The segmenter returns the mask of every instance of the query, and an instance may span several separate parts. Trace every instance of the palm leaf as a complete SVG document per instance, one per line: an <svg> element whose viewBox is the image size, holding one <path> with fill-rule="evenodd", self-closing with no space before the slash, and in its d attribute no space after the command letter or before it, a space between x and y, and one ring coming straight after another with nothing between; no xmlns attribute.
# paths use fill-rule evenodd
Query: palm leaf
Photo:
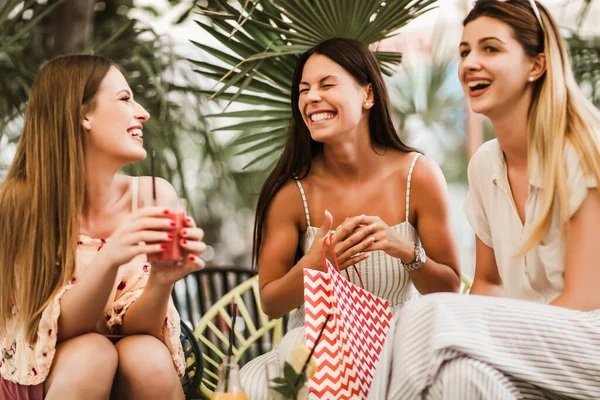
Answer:
<svg viewBox="0 0 600 400"><path fill-rule="evenodd" d="M405 135L408 142L419 139L424 140L422 135L426 131L435 135L435 142L445 155L454 154L464 149L466 137L459 121L464 113L464 100L461 88L452 88L451 82L455 81L456 58L454 52L443 46L443 30L436 30L431 44L435 50L430 61L409 66L404 64L395 75L388 80L387 84L390 94L392 112L399 125L399 130ZM442 157L438 158L446 178L452 180L466 180L466 166L464 157ZM420 124L406 124L408 118L420 121ZM419 127L411 129L411 125Z"/></svg>
<svg viewBox="0 0 600 400"><path fill-rule="evenodd" d="M374 46L378 42L391 36L414 18L434 8L437 0L238 0L237 4L223 0L214 0L205 5L198 5L197 12L211 22L196 20L198 25L228 49L227 53L207 44L194 43L209 58L205 60L189 60L197 67L196 72L217 82L212 91L212 99L225 101L224 110L232 103L243 103L251 110L208 115L207 119L226 118L231 123L215 128L214 132L225 131L240 132L230 145L244 147L239 152L243 157L252 154L257 155L245 165L249 168L276 158L282 148L291 116L290 94L292 74L299 55L318 43L333 37L352 38ZM390 76L401 61L402 55L396 52L375 51L375 55L383 72ZM211 58L220 62L216 66Z"/></svg>

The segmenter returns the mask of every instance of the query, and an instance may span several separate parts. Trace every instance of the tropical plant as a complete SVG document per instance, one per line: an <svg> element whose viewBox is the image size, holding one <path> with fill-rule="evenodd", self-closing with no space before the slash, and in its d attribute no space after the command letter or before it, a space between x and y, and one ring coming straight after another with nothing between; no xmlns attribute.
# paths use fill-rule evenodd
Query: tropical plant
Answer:
<svg viewBox="0 0 600 400"><path fill-rule="evenodd" d="M89 51L109 57L124 68L137 99L152 115L144 129L146 144L158 151L157 174L172 182L180 195L187 198L190 210L205 230L208 243L219 242L222 222L231 211L246 204L244 199L236 193L236 180L230 176L228 164L229 150L219 147L205 128L206 124L199 110L206 97L199 89L198 75L190 71L188 63L177 54L169 37L158 34L149 26L131 15L157 15L158 11L149 6L135 8L132 0L83 0L96 4L92 22L94 31ZM8 0L0 3L0 112L0 183L10 162L20 135L22 116L32 82L41 64L51 56L47 43L39 38L47 38L57 16L55 8L66 0L54 2ZM144 162L128 167L127 172L137 175L150 175L150 162ZM178 22L183 22L188 14L184 11ZM195 5L189 3L188 11Z"/></svg>
<svg viewBox="0 0 600 400"><path fill-rule="evenodd" d="M427 155L432 155L441 166L448 180L466 181L466 167L467 157L456 156L457 152L463 152L466 142L464 121L465 107L464 95L456 79L456 67L457 63L454 46L450 47L444 41L444 29L437 27L433 34L431 58L424 60L420 60L418 65L404 63L394 75L386 80L390 95L392 112L397 123L400 135L411 145L426 151Z"/></svg>
<svg viewBox="0 0 600 400"><path fill-rule="evenodd" d="M567 32L567 39L574 74L577 81L591 101L598 107L600 107L600 37L583 37L581 34L581 29L588 18L592 6L593 0L584 0L577 14L575 24L577 28Z"/></svg>
<svg viewBox="0 0 600 400"><path fill-rule="evenodd" d="M215 46L193 41L203 52L211 55L216 62L192 60L198 73L218 82L217 88L206 92L214 99L225 101L224 112L205 116L214 119L224 119L226 123L215 128L215 132L224 131L237 132L236 137L229 144L238 149L236 154L247 159L244 167L264 172L270 170L281 152L291 116L290 100L292 75L298 56L321 41L335 37L353 38L371 46L383 72L389 76L401 61L401 53L377 51L376 44L382 40L395 35L398 29L420 15L434 8L436 0L239 0L231 2L224 0L213 0L198 6L199 13L208 18L212 25L205 20L197 20L197 24L228 49L224 52ZM243 105L242 109L226 111L232 104Z"/></svg>
<svg viewBox="0 0 600 400"><path fill-rule="evenodd" d="M577 21L576 22L578 26L582 26L590 11L593 0L583 0L583 3L577 17Z"/></svg>
<svg viewBox="0 0 600 400"><path fill-rule="evenodd" d="M39 6L35 0L4 0L0 4L0 78L0 149L8 147L10 143L14 143L19 137L16 121L21 114L28 95L31 82L44 56L39 46L31 46L39 22L53 11L64 0L59 0L43 7ZM2 175L3 160L0 153L0 177ZM27 53L27 57L22 56Z"/></svg>
<svg viewBox="0 0 600 400"><path fill-rule="evenodd" d="M584 39L574 34L568 41L572 64L574 74L577 81L591 101L598 107L600 107L600 37Z"/></svg>

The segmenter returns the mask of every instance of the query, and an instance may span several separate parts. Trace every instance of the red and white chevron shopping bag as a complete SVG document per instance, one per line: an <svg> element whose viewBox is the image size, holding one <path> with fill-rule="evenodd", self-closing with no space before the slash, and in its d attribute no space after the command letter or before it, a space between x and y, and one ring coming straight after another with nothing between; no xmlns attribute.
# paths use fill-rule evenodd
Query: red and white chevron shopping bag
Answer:
<svg viewBox="0 0 600 400"><path fill-rule="evenodd" d="M332 314L313 354L317 369L309 384L309 399L355 399L366 398L372 381L376 363L383 347L392 316L388 301L380 298L348 281L340 274L337 259L334 253L335 267L325 257L326 237L323 244L324 271L304 269L304 302L306 342L308 347L312 348L328 314ZM333 251L332 240L329 235L330 245Z"/></svg>

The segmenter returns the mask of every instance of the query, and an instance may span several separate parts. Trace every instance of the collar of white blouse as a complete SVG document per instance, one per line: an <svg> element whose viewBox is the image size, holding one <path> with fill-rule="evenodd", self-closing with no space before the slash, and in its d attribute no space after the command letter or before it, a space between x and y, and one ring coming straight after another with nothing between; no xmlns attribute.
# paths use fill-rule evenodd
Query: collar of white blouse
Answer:
<svg viewBox="0 0 600 400"><path fill-rule="evenodd" d="M494 169L493 167L491 178L494 183L501 186L505 190L509 188L506 163L504 153L497 142L496 150L494 153ZM534 160L530 165L532 166L532 172L529 181L529 185L542 190L544 183L542 174L538 162Z"/></svg>

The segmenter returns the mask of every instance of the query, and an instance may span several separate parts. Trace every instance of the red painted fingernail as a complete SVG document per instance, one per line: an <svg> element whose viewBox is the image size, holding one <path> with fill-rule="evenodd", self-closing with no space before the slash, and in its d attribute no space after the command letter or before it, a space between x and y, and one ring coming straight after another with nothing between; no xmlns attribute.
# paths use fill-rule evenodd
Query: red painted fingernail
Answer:
<svg viewBox="0 0 600 400"><path fill-rule="evenodd" d="M186 239L182 239L182 243L185 244L187 244L187 240Z"/></svg>
<svg viewBox="0 0 600 400"><path fill-rule="evenodd" d="M166 244L161 244L161 248L163 249L167 249L168 245Z"/></svg>
<svg viewBox="0 0 600 400"><path fill-rule="evenodd" d="M166 215L168 215L169 214L169 210L166 209L162 212Z"/></svg>
<svg viewBox="0 0 600 400"><path fill-rule="evenodd" d="M183 236L184 234L184 236L188 234L187 230L182 230L181 232Z"/></svg>
<svg viewBox="0 0 600 400"><path fill-rule="evenodd" d="M195 261L195 256L193 255L189 255L188 258L190 261Z"/></svg>
<svg viewBox="0 0 600 400"><path fill-rule="evenodd" d="M170 224L172 227L176 227L176 223L175 222L171 222Z"/></svg>
<svg viewBox="0 0 600 400"><path fill-rule="evenodd" d="M174 237L174 235L170 234L168 234L168 238L171 239L175 238Z"/></svg>

